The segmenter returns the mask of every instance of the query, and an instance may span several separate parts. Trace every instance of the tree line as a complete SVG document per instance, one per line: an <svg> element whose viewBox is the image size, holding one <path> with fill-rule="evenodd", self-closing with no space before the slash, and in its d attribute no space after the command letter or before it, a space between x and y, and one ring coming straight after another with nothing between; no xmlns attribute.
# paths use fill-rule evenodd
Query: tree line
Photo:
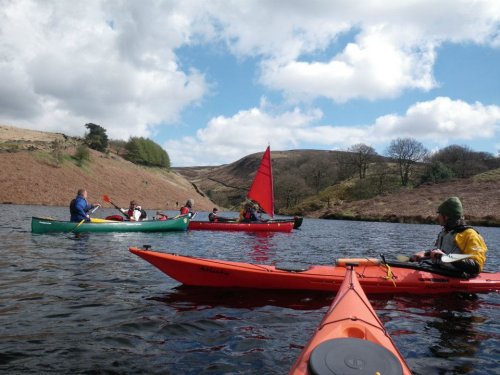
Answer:
<svg viewBox="0 0 500 375"><path fill-rule="evenodd" d="M85 146L101 152L108 152L110 147L114 149L119 155L136 164L154 167L170 168L170 159L168 154L160 145L149 139L141 137L132 137L127 141L109 140L105 128L99 125L88 122L85 126L88 130L85 135L84 140ZM79 155L86 154L80 147L74 155Z"/></svg>
<svg viewBox="0 0 500 375"><path fill-rule="evenodd" d="M473 151L467 146L451 145L432 153L425 148L423 144L412 138L398 138L391 141L383 155L378 154L373 147L363 143L356 144L343 151L333 151L308 157L299 158L289 165L280 165L280 160L272 160L275 166L275 200L278 209L288 209L294 207L306 198L318 194L325 188L347 180L351 182L345 190L346 199L366 199L381 194L392 192L403 187L416 186L425 183L437 183L455 179L467 178L479 173L500 167L500 158L490 153Z"/></svg>

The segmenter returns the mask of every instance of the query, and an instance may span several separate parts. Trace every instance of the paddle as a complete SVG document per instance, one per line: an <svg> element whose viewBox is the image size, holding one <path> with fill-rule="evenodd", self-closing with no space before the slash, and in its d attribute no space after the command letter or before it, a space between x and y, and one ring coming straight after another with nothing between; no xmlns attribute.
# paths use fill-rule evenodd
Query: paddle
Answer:
<svg viewBox="0 0 500 375"><path fill-rule="evenodd" d="M81 220L71 231L72 232L73 232L84 222L85 222L86 219L85 218ZM89 215L95 212L99 207L100 206L97 206L95 207L91 210L89 211Z"/></svg>
<svg viewBox="0 0 500 375"><path fill-rule="evenodd" d="M440 259L442 263L451 263L457 261L458 261L472 257L472 255L470 254L452 254L446 255L442 255ZM399 262L408 262L410 261L410 257L402 255L397 255L396 258Z"/></svg>
<svg viewBox="0 0 500 375"><path fill-rule="evenodd" d="M110 198L106 195L103 195L102 197L103 201L104 201L111 204L112 205L118 210L119 210L122 215L123 215L128 219L130 219L129 215L123 212L120 207L113 203Z"/></svg>

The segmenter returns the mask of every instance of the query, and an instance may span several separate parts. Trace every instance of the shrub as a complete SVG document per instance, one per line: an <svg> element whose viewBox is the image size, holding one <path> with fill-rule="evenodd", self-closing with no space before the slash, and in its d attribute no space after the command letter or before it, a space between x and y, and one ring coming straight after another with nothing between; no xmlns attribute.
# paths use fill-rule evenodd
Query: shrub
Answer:
<svg viewBox="0 0 500 375"><path fill-rule="evenodd" d="M52 142L51 147L51 154L54 160L55 164L55 166L59 166L63 163L64 159L64 154L63 152L64 148L63 143L60 139L56 139Z"/></svg>
<svg viewBox="0 0 500 375"><path fill-rule="evenodd" d="M82 167L85 163L86 162L90 161L90 153L88 147L82 144L77 147L77 148L74 155L73 156L76 161L78 166Z"/></svg>
<svg viewBox="0 0 500 375"><path fill-rule="evenodd" d="M434 161L429 165L427 166L425 171L421 178L421 183L431 182L435 183L448 181L453 178L454 174L451 168L450 168L443 163L438 161Z"/></svg>
<svg viewBox="0 0 500 375"><path fill-rule="evenodd" d="M127 153L125 157L128 160L134 163L149 166L153 166L166 168L170 168L170 160L166 151L159 145L152 141L152 140L140 137L132 137L125 146Z"/></svg>

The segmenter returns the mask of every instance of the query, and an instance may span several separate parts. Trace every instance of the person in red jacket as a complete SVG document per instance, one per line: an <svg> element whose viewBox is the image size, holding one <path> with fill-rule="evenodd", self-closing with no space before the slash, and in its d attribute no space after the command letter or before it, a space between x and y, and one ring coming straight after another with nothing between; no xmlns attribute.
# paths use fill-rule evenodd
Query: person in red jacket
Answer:
<svg viewBox="0 0 500 375"><path fill-rule="evenodd" d="M193 211L192 209L194 204L194 200L192 199L188 199L186 203L180 210L180 215L184 215L189 214L191 218L193 215Z"/></svg>

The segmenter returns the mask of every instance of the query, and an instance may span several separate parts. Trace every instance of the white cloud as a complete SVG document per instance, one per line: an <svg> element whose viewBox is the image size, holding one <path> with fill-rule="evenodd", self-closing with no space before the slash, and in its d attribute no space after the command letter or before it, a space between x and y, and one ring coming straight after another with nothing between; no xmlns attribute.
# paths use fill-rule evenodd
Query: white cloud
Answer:
<svg viewBox="0 0 500 375"><path fill-rule="evenodd" d="M356 43L349 43L341 54L337 55L327 63L315 62L294 61L281 65L271 61L266 63L262 77L261 82L275 89L284 90L289 96L307 99L322 96L337 102L345 102L351 99L362 98L373 100L381 98L394 97L400 94L404 89L415 88L426 90L433 88L435 84L432 74L432 68L434 61L433 48L428 48L422 51L413 46L408 52L396 45L384 30L371 30L365 34L358 36Z"/></svg>
<svg viewBox="0 0 500 375"><path fill-rule="evenodd" d="M176 121L184 108L200 100L208 89L203 75L194 70L183 71L178 66L173 50L184 43L196 28L190 26L189 22L163 4L149 7L139 7L138 3L132 2L126 7L113 9L108 5L96 1L86 2L39 2L26 0L13 2L4 1L0 10L2 21L0 28L0 99L1 121L15 125L61 131L71 134L83 134L85 122L94 122L104 126L112 138L127 138L131 135L149 136L155 124ZM162 18L167 12L170 17Z"/></svg>
<svg viewBox="0 0 500 375"><path fill-rule="evenodd" d="M428 90L436 86L433 75L436 48L444 43L472 43L500 47L500 3L496 0L470 1L466 0L372 1L327 0L314 2L249 0L229 2L225 0L204 1L190 0L173 2L101 1L97 0L74 2L23 0L14 1L0 0L0 122L82 135L86 121L104 125L112 138L126 138L131 135L146 136L153 134L157 125L177 122L183 111L203 100L210 89L205 77L201 72L181 65L177 54L181 47L196 45L209 49L212 43L225 43L230 51L239 58L254 57L260 66L258 81L269 89L281 91L292 102L324 97L341 103L358 97L371 100L396 97L408 89ZM301 138L330 137L339 139L362 138L366 128L336 128L334 134L329 126L309 128L303 124L292 130L274 122L281 117L268 114L261 109L259 114L243 110L233 118L218 117L198 133L194 141L209 144L219 128L232 129L224 122L240 124L237 129L249 129L256 125L244 123L257 119L268 126L254 129L252 136L260 141L271 136L292 137L280 142L291 146ZM311 114L284 110L283 114L307 118ZM377 120L386 128L391 121L399 123L398 117ZM352 35L350 43L337 46L341 36ZM197 61L202 72L204 61ZM241 130L233 130L237 136Z"/></svg>
<svg viewBox="0 0 500 375"><path fill-rule="evenodd" d="M273 149L284 149L297 146L300 140L300 130L321 118L322 114L318 109L306 113L298 109L277 114L268 113L262 108L253 108L249 110L241 111L231 117L220 116L210 120L206 127L198 130L195 137L186 137L180 140L172 140L165 143L164 147L168 152L174 166L199 165L213 165L231 162L251 153L263 151L270 143Z"/></svg>
<svg viewBox="0 0 500 375"><path fill-rule="evenodd" d="M285 7L282 2L255 1L247 2L236 8L228 7L226 2L216 2L211 12L223 27L222 34L235 54L243 56L262 56L260 83L272 89L281 91L291 100L309 100L319 97L325 97L340 103L355 98L363 98L371 100L394 97L409 89L428 90L436 86L432 71L436 55L436 48L445 42L482 44L496 47L500 46L500 35L498 31L500 19L500 3L495 0L475 2L469 1L444 0L437 2L430 0L408 1L369 1L357 2L339 0L335 1L287 2ZM356 33L355 38L339 52L320 60L308 56L312 52L324 51L346 33Z"/></svg>
<svg viewBox="0 0 500 375"><path fill-rule="evenodd" d="M307 144L335 149L344 149L358 143L365 143L374 146L383 145L396 138L403 137L415 138L423 143L435 143L444 145L474 138L494 138L500 131L500 107L493 105L486 106L480 103L471 104L445 97L439 97L430 101L417 103L408 108L404 115L391 114L379 117L373 124L361 126L347 126L317 125L323 115L318 109L305 112L297 108L292 111L275 114L267 112L265 108L253 108L247 111L242 111L231 117L218 117L211 120L204 129L199 129L195 137L188 137L180 141L174 140L168 142L164 145L169 153L174 166L197 165L214 165L231 162L251 153L261 151L270 143L273 149L278 150L294 148L299 143L303 149Z"/></svg>
<svg viewBox="0 0 500 375"><path fill-rule="evenodd" d="M407 110L405 116L387 115L378 118L372 128L374 135L379 133L381 137L385 137L398 135L402 137L408 136L426 140L444 141L449 140L469 140L475 138L493 138L500 128L500 107L495 105L486 106L478 102L470 104L460 100L453 100L447 97L438 97L431 101L416 103Z"/></svg>

